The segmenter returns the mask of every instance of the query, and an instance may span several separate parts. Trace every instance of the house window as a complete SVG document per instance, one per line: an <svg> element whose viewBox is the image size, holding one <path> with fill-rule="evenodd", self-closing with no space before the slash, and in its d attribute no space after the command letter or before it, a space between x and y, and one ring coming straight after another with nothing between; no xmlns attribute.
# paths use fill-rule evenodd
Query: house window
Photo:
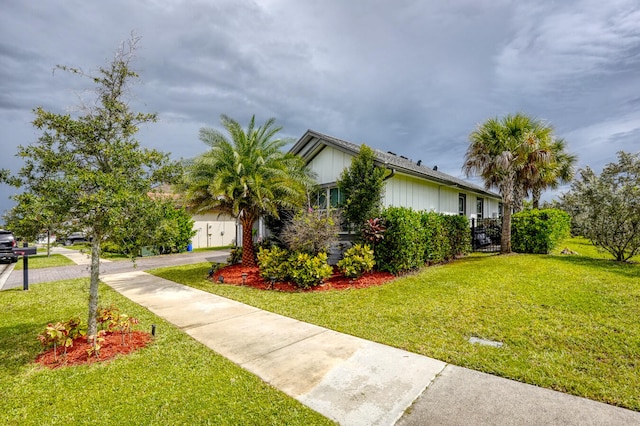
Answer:
<svg viewBox="0 0 640 426"><path fill-rule="evenodd" d="M312 208L320 210L325 210L329 208L335 209L340 207L340 205L344 203L344 196L341 192L337 187L332 187L330 188L322 188L312 195L311 200Z"/></svg>
<svg viewBox="0 0 640 426"><path fill-rule="evenodd" d="M336 187L329 189L329 195L330 207L333 208L337 208L345 202L344 194Z"/></svg>
<svg viewBox="0 0 640 426"><path fill-rule="evenodd" d="M482 198L477 198L476 203L476 216L478 220L483 219L484 217L484 199Z"/></svg>
<svg viewBox="0 0 640 426"><path fill-rule="evenodd" d="M462 216L465 216L466 214L466 194L459 193L459 206L458 210L459 210L458 214Z"/></svg>
<svg viewBox="0 0 640 426"><path fill-rule="evenodd" d="M310 202L312 208L314 209L325 210L327 207L327 193L326 189L319 189L318 191L311 195Z"/></svg>

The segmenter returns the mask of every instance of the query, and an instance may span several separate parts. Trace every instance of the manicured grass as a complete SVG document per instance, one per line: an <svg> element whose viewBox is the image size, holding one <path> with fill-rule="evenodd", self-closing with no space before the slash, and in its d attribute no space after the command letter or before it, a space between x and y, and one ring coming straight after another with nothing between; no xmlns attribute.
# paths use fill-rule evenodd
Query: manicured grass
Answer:
<svg viewBox="0 0 640 426"><path fill-rule="evenodd" d="M227 425L250 424L332 424L327 419L266 384L256 377L208 349L168 323L102 285L100 291L101 305L115 304L122 312L140 319L140 329L150 331L151 324L157 324L157 337L150 346L130 355L97 365L69 367L51 370L35 365L33 361L42 348L35 338L48 322L63 321L75 315L86 319L87 280L80 279L33 285L29 291L11 290L0 292L0 360L0 425L82 424L159 424L206 424Z"/></svg>
<svg viewBox="0 0 640 426"><path fill-rule="evenodd" d="M75 263L61 254L53 254L49 257L45 254L37 254L39 255L29 256L28 261L28 268L33 269L53 267L75 265ZM23 260L21 256L15 266L13 270L23 270Z"/></svg>
<svg viewBox="0 0 640 426"><path fill-rule="evenodd" d="M357 336L411 351L458 365L640 411L640 325L637 320L640 309L640 264L621 264L608 260L586 257L588 250L572 248L582 255L473 255L446 265L431 267L382 286L369 289L312 293L284 293L211 283L205 279L209 265L203 264L154 271L158 275L267 310ZM468 343L471 336L503 342L505 346L498 348ZM576 247L584 242L570 240L563 246Z"/></svg>
<svg viewBox="0 0 640 426"><path fill-rule="evenodd" d="M231 246L227 246L209 247L199 248L193 249L193 252L204 252L218 250L230 250L235 247L232 244Z"/></svg>
<svg viewBox="0 0 640 426"><path fill-rule="evenodd" d="M615 258L609 253L594 246L588 239L581 237L577 237L566 240L553 252L558 255L563 248L567 248L577 253L582 256L597 259L601 259L614 260ZM631 262L640 262L640 254L630 259Z"/></svg>

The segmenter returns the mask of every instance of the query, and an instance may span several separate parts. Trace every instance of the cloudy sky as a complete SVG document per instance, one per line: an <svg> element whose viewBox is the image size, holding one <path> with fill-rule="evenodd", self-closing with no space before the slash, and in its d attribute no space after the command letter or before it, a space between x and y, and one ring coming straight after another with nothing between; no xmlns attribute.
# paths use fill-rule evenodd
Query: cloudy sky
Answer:
<svg viewBox="0 0 640 426"><path fill-rule="evenodd" d="M519 111L548 121L579 157L579 168L588 165L597 170L616 159L616 151L638 152L640 145L640 3L636 0L451 0L447 2L432 0L246 0L181 1L177 0L50 0L44 1L0 0L0 168L19 169L15 146L34 143L39 135L31 125L33 108L40 106L52 111L74 113L84 90L92 88L88 81L52 69L57 64L75 66L90 71L109 62L119 44L133 32L142 38L134 66L141 76L141 83L133 87L131 103L134 110L159 113L160 122L143 127L138 138L143 145L172 153L173 158L192 158L207 147L197 139L200 127L218 127L223 113L245 124L254 113L260 123L273 116L283 128L283 136L298 139L308 128L359 144L396 152L459 177L470 131L489 118ZM13 203L8 198L15 189L0 186L0 214Z"/></svg>

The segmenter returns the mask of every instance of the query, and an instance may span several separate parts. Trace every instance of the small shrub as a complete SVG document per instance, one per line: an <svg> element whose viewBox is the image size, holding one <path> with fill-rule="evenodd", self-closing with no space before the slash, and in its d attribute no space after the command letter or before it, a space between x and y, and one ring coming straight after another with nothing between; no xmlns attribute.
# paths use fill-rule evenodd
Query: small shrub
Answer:
<svg viewBox="0 0 640 426"><path fill-rule="evenodd" d="M212 262L211 268L209 269L208 273L208 277L211 278L214 276L217 271L223 268L226 264L224 263L216 262Z"/></svg>
<svg viewBox="0 0 640 426"><path fill-rule="evenodd" d="M382 222L381 218L373 218L366 221L364 226L362 230L363 239L368 242L375 246L377 243L381 242L384 238L384 233L386 229Z"/></svg>
<svg viewBox="0 0 640 426"><path fill-rule="evenodd" d="M107 308L98 308L97 322L103 330L110 332L115 331L118 327L120 320L120 313L118 308L112 305Z"/></svg>
<svg viewBox="0 0 640 426"><path fill-rule="evenodd" d="M289 260L290 270L289 268L290 277L297 287L305 289L319 285L327 278L331 277L333 272L332 268L327 262L327 254L322 252L313 257L307 253L298 253L293 255Z"/></svg>
<svg viewBox="0 0 640 426"><path fill-rule="evenodd" d="M281 237L288 249L294 252L303 252L312 255L327 251L333 243L337 242L340 225L339 217L337 212L317 211L301 211L294 216L292 220L283 229Z"/></svg>
<svg viewBox="0 0 640 426"><path fill-rule="evenodd" d="M232 248L230 252L230 254L227 259L227 264L231 265L238 264L242 262L242 248L241 246L237 246L233 248Z"/></svg>
<svg viewBox="0 0 640 426"><path fill-rule="evenodd" d="M80 319L74 317L65 322L58 322L54 324L50 323L46 326L42 333L37 336L38 338L45 348L48 347L53 346L54 350L54 360L57 360L57 348L61 345L64 349L64 355L66 355L68 348L73 346L73 341L77 338L86 335L86 331L81 328L81 323Z"/></svg>
<svg viewBox="0 0 640 426"><path fill-rule="evenodd" d="M272 249L267 249L260 247L257 254L259 267L261 276L266 279L270 279L273 277L278 281L286 281L289 277L290 273L289 260L290 253L286 250L273 245Z"/></svg>
<svg viewBox="0 0 640 426"><path fill-rule="evenodd" d="M45 348L53 346L54 350L54 360L57 360L57 348L62 345L65 349L65 355L67 346L66 344L68 333L64 326L62 322L58 322L54 324L50 322L45 328L42 333L37 336L38 338Z"/></svg>
<svg viewBox="0 0 640 426"><path fill-rule="evenodd" d="M522 253L547 254L553 250L561 240L570 236L570 217L566 212L556 209L547 209L541 210L533 209L516 213L512 217L512 247L514 251Z"/></svg>
<svg viewBox="0 0 640 426"><path fill-rule="evenodd" d="M368 245L364 245L356 244L345 252L343 258L337 264L339 269L346 278L359 278L364 273L371 271L375 265L374 252Z"/></svg>

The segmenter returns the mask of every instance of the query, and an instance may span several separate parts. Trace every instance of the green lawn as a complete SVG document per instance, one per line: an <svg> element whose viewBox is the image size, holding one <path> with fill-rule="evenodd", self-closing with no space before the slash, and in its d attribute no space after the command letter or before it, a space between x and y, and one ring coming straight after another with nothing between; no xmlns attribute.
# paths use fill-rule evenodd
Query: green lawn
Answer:
<svg viewBox="0 0 640 426"><path fill-rule="evenodd" d="M45 268L62 266L75 265L75 263L66 257L60 254L53 254L47 258L46 254L37 254L39 255L29 256L28 261L28 265L29 269ZM23 270L23 260L21 256L16 264L14 270Z"/></svg>
<svg viewBox="0 0 640 426"><path fill-rule="evenodd" d="M49 370L32 363L42 346L35 338L48 322L62 321L74 316L86 317L87 280L79 279L31 286L29 291L9 290L0 292L0 393L0 425L82 424L143 424L147 425L200 424L230 425L247 424L275 424L317 425L332 424L327 419L266 384L256 377L218 355L166 322L105 286L100 289L101 304L107 306L113 303L124 313L138 317L141 329L149 331L152 323L157 325L157 337L152 345L131 355L98 365L70 367Z"/></svg>
<svg viewBox="0 0 640 426"><path fill-rule="evenodd" d="M581 255L472 255L450 264L432 267L382 286L368 289L311 293L285 293L209 283L205 278L210 264L200 264L154 271L158 275L240 301L270 311L477 370L621 406L640 411L640 325L637 320L640 309L640 264L620 264L600 258L586 257L597 252L582 240L569 240L559 248L568 247ZM468 343L471 336L503 342L505 346L498 348Z"/></svg>

